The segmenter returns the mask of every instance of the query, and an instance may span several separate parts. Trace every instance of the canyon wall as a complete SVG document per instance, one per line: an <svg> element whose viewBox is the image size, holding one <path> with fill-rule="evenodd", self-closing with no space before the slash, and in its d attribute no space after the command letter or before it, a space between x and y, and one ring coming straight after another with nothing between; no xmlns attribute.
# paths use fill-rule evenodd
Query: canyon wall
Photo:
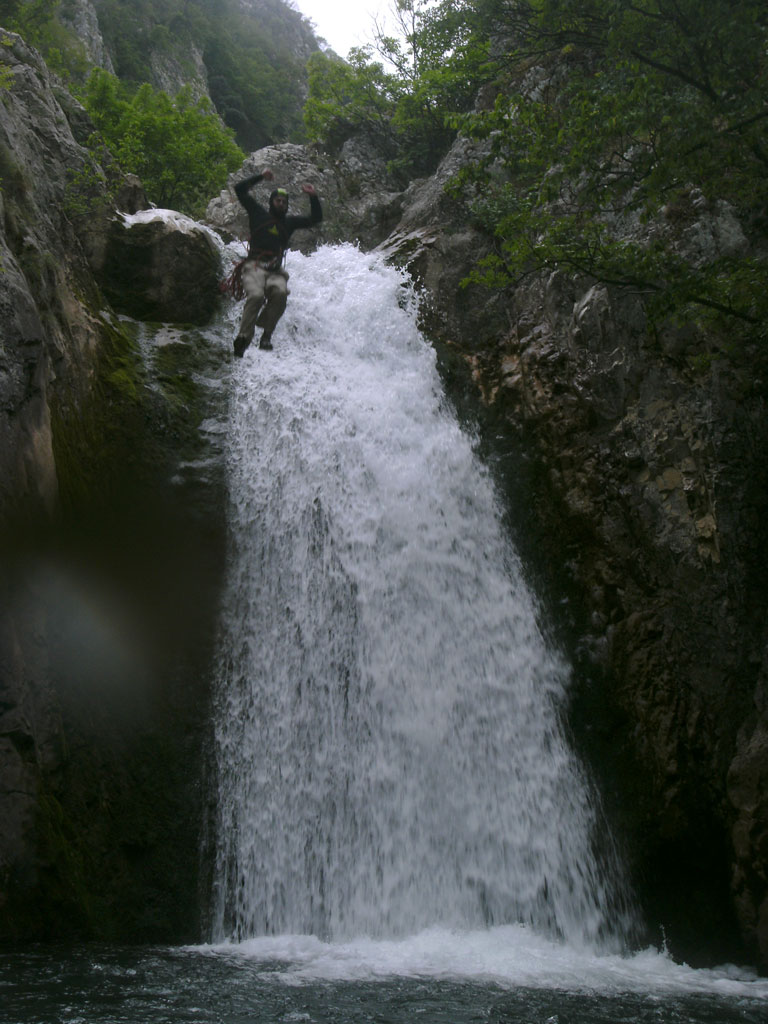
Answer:
<svg viewBox="0 0 768 1024"><path fill-rule="evenodd" d="M221 359L194 327L164 330L148 356L142 350L142 324L121 314L133 312L138 288L125 217L143 206L140 186L94 160L84 143L92 130L85 113L21 38L0 29L0 185L0 812L0 940L98 938L191 939L199 935L197 888L202 791L200 772L207 706L207 673L217 581L223 561L222 489L219 466L198 426L221 396L196 382L222 373ZM220 260L207 241L191 239L175 258L204 272L200 285L214 294ZM152 263L144 225L135 236L145 262ZM165 271L185 280L167 247Z"/></svg>

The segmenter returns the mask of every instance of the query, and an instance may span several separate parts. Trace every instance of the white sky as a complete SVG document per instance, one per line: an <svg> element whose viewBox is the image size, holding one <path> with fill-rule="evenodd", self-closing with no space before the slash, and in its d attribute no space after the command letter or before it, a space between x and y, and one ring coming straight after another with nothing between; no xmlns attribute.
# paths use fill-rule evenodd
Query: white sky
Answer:
<svg viewBox="0 0 768 1024"><path fill-rule="evenodd" d="M388 0L293 0L296 7L315 24L316 35L325 39L340 56L346 58L351 47L363 45L373 40L373 17L380 14L385 21L388 8Z"/></svg>

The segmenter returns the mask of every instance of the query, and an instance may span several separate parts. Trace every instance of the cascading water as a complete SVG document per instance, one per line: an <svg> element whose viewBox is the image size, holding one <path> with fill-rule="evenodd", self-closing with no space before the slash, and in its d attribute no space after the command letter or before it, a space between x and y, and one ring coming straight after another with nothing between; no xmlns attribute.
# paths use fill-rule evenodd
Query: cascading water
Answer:
<svg viewBox="0 0 768 1024"><path fill-rule="evenodd" d="M270 354L251 349L233 369L228 458L231 516L231 566L221 631L216 728L219 821L213 938L307 933L337 940L357 935L402 936L436 924L463 930L519 921L574 944L621 937L620 893L607 856L599 867L593 849L594 811L589 788L565 740L559 716L568 670L540 633L533 600L502 527L491 481L443 398L433 352L417 332L413 296L398 272L350 247L326 248L309 258L291 255L292 297Z"/></svg>

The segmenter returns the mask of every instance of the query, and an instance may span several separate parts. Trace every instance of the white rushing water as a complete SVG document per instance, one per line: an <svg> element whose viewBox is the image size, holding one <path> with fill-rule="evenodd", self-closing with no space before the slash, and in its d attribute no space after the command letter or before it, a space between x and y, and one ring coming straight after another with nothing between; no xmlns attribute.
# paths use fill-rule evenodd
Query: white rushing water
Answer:
<svg viewBox="0 0 768 1024"><path fill-rule="evenodd" d="M273 982L290 987L329 982L346 983L384 982L388 979L412 979L491 984L502 989L536 989L589 995L599 1007L602 999L633 994L659 1000L659 1020L687 1021L700 1019L673 1013L674 998L695 994L728 1001L737 1008L742 1000L768 1005L768 980L752 970L729 964L710 969L694 969L651 947L626 956L549 940L520 925L505 925L479 931L453 930L436 927L397 940L358 938L347 942L324 942L312 936L294 935L254 938L238 943L189 947L193 954L263 965ZM619 1019L629 1021L636 1019L631 1014Z"/></svg>
<svg viewBox="0 0 768 1024"><path fill-rule="evenodd" d="M397 271L344 245L290 258L291 298L270 354L253 348L233 364L228 459L232 535L230 576L222 621L216 719L219 821L214 922L215 940L302 933L339 943L359 936L400 940L434 927L472 931L517 923L576 947L623 942L622 897L609 851L597 861L594 848L595 811L589 787L563 736L560 712L569 673L537 625L536 606L502 528L492 482L444 399L433 352L417 331L413 296Z"/></svg>

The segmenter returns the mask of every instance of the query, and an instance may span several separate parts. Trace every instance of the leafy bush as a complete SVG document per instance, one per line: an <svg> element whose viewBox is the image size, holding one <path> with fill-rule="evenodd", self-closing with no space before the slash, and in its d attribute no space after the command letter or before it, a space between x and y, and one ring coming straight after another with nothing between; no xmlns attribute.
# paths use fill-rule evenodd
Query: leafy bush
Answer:
<svg viewBox="0 0 768 1024"><path fill-rule="evenodd" d="M148 196L156 205L176 209L194 216L202 213L208 200L221 189L229 172L241 165L244 155L234 141L231 131L222 125L208 98L195 99L187 86L174 99L144 83L132 97L116 77L98 68L90 75L84 97L85 105L105 143L125 171L135 173L141 178Z"/></svg>
<svg viewBox="0 0 768 1024"><path fill-rule="evenodd" d="M442 0L436 4L426 0L393 0L401 31L397 37L378 34L376 45L352 50L346 63L326 54L314 54L309 63L309 97L305 107L305 123L310 139L338 145L358 130L377 137L392 157L392 167L406 176L430 173L455 137L450 116L471 109L477 90L490 74L487 38L481 33L474 5L466 0Z"/></svg>
<svg viewBox="0 0 768 1024"><path fill-rule="evenodd" d="M488 141L488 158L462 177L477 186L476 212L497 238L497 252L478 276L496 285L545 268L563 268L641 291L655 314L737 319L764 335L768 318L766 240L768 197L768 13L757 0L599 0L477 0L493 19L496 35L515 42L506 55L494 110L469 114L453 123L469 134ZM728 208L734 211L749 237L747 246L723 247L715 258L692 258L678 242L687 229L693 231L703 212L718 213Z"/></svg>

